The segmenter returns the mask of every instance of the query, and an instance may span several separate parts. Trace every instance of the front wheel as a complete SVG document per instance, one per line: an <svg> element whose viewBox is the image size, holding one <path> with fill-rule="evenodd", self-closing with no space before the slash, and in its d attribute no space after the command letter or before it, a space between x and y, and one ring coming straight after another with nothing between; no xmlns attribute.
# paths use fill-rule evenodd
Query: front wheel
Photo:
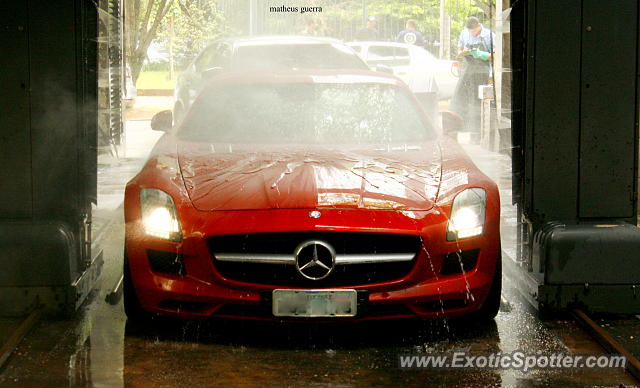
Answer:
<svg viewBox="0 0 640 388"><path fill-rule="evenodd" d="M473 314L478 320L487 321L494 319L499 310L501 301L502 279L502 260L501 249L500 249L496 259L496 268L489 293L484 303L480 309Z"/></svg>
<svg viewBox="0 0 640 388"><path fill-rule="evenodd" d="M153 315L142 309L132 281L131 270L129 265L127 252L125 248L123 262L123 296L124 310L129 320L136 321L149 320Z"/></svg>

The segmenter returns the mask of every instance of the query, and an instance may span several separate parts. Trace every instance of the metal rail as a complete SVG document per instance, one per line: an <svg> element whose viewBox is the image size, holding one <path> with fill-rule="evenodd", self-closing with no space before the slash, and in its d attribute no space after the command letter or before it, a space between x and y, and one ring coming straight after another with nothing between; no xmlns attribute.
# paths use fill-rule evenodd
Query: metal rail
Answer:
<svg viewBox="0 0 640 388"><path fill-rule="evenodd" d="M5 364L11 355L15 350L22 340L31 329L37 321L41 313L42 309L36 309L28 316L12 334L6 342L0 349L0 371L4 368Z"/></svg>
<svg viewBox="0 0 640 388"><path fill-rule="evenodd" d="M585 327L585 328L591 335L604 349L610 353L616 353L624 356L627 360L626 368L628 372L640 381L640 361L634 357L634 355L627 350L610 336L608 332L590 318L581 310L576 309L572 311L577 321Z"/></svg>

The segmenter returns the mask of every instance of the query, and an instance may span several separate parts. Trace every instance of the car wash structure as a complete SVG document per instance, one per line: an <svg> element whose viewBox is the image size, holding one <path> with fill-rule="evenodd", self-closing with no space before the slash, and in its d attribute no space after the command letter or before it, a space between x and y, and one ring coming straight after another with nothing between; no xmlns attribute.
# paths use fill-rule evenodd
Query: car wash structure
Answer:
<svg viewBox="0 0 640 388"><path fill-rule="evenodd" d="M519 254L509 274L517 278L528 297L542 309L561 309L578 306L595 311L640 312L640 235L637 228L638 98L638 2L603 3L594 0L549 2L522 0L511 5L510 42L513 77L513 190L520 214ZM40 304L52 311L73 312L87 296L102 267L101 248L91 243L91 204L96 198L96 147L117 144L122 130L118 71L99 71L98 58L104 58L103 70L121 67L122 55L117 43L120 39L121 2L62 1L52 4L33 0L4 2L0 8L2 63L2 156L0 189L0 307L4 314L23 314ZM264 8L272 3L254 0L242 4L247 31L255 33L272 31ZM109 141L99 141L103 132ZM368 12L364 1L362 15Z"/></svg>
<svg viewBox="0 0 640 388"><path fill-rule="evenodd" d="M103 265L102 249L92 238L92 203L96 203L97 147L112 149L121 141L120 83L121 51L118 32L119 1L102 1L99 9L94 2L78 0L51 3L37 0L24 1L4 1L0 6L1 85L0 100L0 146L2 157L0 169L0 312L2 316L24 315L39 307L54 315L70 315L76 311L92 290ZM99 71L98 58L102 61Z"/></svg>
<svg viewBox="0 0 640 388"><path fill-rule="evenodd" d="M513 80L513 189L520 216L518 268L512 275L517 276L526 295L543 311L580 307L591 311L625 313L640 313L640 231L637 227L638 133L638 1L608 3L594 0L572 1L524 1L514 2L511 17Z"/></svg>

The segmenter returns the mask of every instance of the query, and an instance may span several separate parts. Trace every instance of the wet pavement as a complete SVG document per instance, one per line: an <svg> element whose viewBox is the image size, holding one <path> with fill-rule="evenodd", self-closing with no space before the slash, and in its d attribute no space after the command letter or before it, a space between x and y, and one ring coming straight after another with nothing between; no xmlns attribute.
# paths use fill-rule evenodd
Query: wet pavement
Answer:
<svg viewBox="0 0 640 388"><path fill-rule="evenodd" d="M19 326L23 319L19 318L0 318L0 345L1 345L7 342L12 334Z"/></svg>
<svg viewBox="0 0 640 388"><path fill-rule="evenodd" d="M209 321L182 322L171 320L157 320L146 325L126 323L121 302L114 306L105 302L106 289L97 291L93 300L74 321L42 321L22 343L7 367L0 375L0 386L35 387L149 387L218 386L293 387L427 386L566 387L633 385L634 379L620 369L553 369L522 372L511 370L472 369L450 370L403 370L398 367L398 356L405 354L450 354L461 349L476 354L521 350L529 353L552 352L600 354L604 352L572 321L539 321L518 295L506 278L504 296L509 303L503 305L496 321L482 326L473 322L421 322L411 321L316 325L249 322ZM110 242L114 251L119 248L119 228ZM104 269L114 274L117 265ZM115 263L117 255L109 253ZM102 284L109 284L107 275Z"/></svg>
<svg viewBox="0 0 640 388"><path fill-rule="evenodd" d="M597 315L592 318L597 324L607 331L612 338L635 356L635 358L640 359L640 315L625 316L623 315Z"/></svg>
<svg viewBox="0 0 640 388"><path fill-rule="evenodd" d="M0 371L0 386L31 387L152 387L216 386L279 387L340 387L457 386L534 387L632 386L637 382L621 369L550 369L527 371L485 369L407 370L399 368L399 355L451 354L462 349L473 354L508 353L518 350L530 353L547 354L557 352L601 355L605 352L572 320L540 321L508 278L504 278L503 304L495 322L483 325L462 320L425 322L405 321L335 324L283 324L252 322L207 321L185 322L161 319L145 324L127 324L121 301L113 306L104 300L120 276L124 228L119 201L123 188L117 182L136 172L143 160L145 149L141 146L137 154L132 151L115 165L103 169L101 192L102 207L96 209L105 261L104 272L89 302L73 320L41 320L19 346L6 367ZM508 156L485 152L478 146L466 146L479 167L499 183L503 206L503 248L508 256L514 252L515 214L510 206L510 168ZM148 121L129 123L128 136L140 136L139 142L151 142Z"/></svg>

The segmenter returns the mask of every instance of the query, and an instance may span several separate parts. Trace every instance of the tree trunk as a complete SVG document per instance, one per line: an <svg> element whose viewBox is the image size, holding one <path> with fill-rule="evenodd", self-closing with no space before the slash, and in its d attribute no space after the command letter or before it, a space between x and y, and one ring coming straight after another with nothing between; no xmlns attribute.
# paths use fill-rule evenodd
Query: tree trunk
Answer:
<svg viewBox="0 0 640 388"><path fill-rule="evenodd" d="M130 5L132 20L126 24L130 28L127 33L132 35L131 39L126 39L128 47L126 47L127 62L130 66L132 79L134 84L136 83L141 71L144 61L147 57L147 50L156 35L159 24L166 15L172 5L174 0L148 0L143 14L141 7L141 0L125 0L131 3Z"/></svg>
<svg viewBox="0 0 640 388"><path fill-rule="evenodd" d="M481 9L488 19L489 18L494 18L495 16L496 8L495 10L495 5L493 0L474 0L474 5Z"/></svg>

